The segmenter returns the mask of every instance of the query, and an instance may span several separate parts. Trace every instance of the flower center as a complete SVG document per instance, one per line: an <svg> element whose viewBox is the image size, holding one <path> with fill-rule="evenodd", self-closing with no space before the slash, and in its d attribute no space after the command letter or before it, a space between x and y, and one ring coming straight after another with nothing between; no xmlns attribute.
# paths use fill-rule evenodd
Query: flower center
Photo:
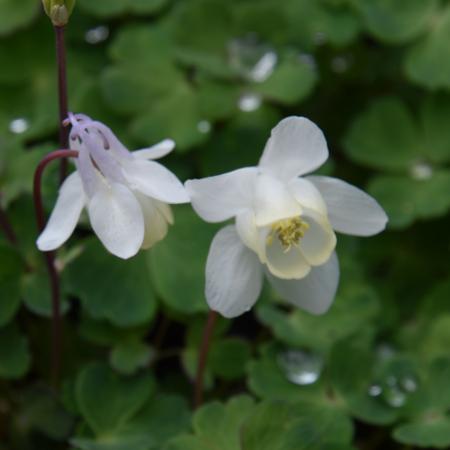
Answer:
<svg viewBox="0 0 450 450"><path fill-rule="evenodd" d="M309 228L309 224L299 217L294 217L296 218L284 219L276 222L272 224L271 229L266 241L268 246L273 243L274 236L276 236L280 242L284 250L284 254L290 250L292 246L297 246L304 235Z"/></svg>

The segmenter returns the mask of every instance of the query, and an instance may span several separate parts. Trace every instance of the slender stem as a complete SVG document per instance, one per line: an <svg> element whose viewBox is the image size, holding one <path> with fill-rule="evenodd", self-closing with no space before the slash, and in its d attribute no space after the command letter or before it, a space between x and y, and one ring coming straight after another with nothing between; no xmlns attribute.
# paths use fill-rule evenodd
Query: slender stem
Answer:
<svg viewBox="0 0 450 450"><path fill-rule="evenodd" d="M9 220L6 213L0 203L0 227L3 231L8 241L14 246L17 244L17 237ZM0 200L1 198L1 193L0 195Z"/></svg>
<svg viewBox="0 0 450 450"><path fill-rule="evenodd" d="M68 128L63 126L63 122L68 116L68 103L67 84L66 61L65 34L65 30L64 26L54 26L55 33L56 53L58 80L59 117L59 144L60 148L68 148ZM67 159L62 157L60 164L60 183L62 183L67 173Z"/></svg>
<svg viewBox="0 0 450 450"><path fill-rule="evenodd" d="M203 384L204 374L206 366L210 344L210 342L216 321L218 316L217 312L210 310L203 334L198 363L196 376L194 388L194 393L193 404L195 409L199 407L203 402Z"/></svg>
<svg viewBox="0 0 450 450"><path fill-rule="evenodd" d="M61 351L62 333L60 305L60 289L59 276L55 264L55 252L52 251L44 253L48 273L50 282L52 303L52 338L51 375L52 385L57 389L59 382L59 377L61 361ZM45 226L45 217L42 199L42 189L41 191L43 173L47 165L53 160L78 156L78 152L70 150L59 150L49 154L41 160L35 171L34 178L33 192L36 218L39 230L42 231Z"/></svg>

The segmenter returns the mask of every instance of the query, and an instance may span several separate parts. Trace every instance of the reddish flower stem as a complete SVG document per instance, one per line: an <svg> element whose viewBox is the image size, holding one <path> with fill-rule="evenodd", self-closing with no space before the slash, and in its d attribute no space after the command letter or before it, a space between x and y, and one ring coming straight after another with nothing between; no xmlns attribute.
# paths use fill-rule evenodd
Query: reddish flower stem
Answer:
<svg viewBox="0 0 450 450"><path fill-rule="evenodd" d="M194 390L193 405L195 410L196 409L203 404L203 383L206 366L210 344L210 342L214 329L218 315L216 311L210 310L204 330L203 335L198 362Z"/></svg>
<svg viewBox="0 0 450 450"><path fill-rule="evenodd" d="M55 251L44 252L45 259L50 282L52 305L52 326L51 379L53 387L58 388L61 362L62 327L60 305L60 289L59 276L55 264ZM59 150L49 154L41 160L35 171L34 177L33 192L36 217L38 227L40 232L45 228L45 217L42 199L42 189L41 191L43 173L47 165L54 160L78 156L78 152L71 150Z"/></svg>
<svg viewBox="0 0 450 450"><path fill-rule="evenodd" d="M56 55L57 66L58 84L59 117L59 144L60 148L68 148L68 128L63 125L63 121L68 117L68 105L67 82L66 59L65 36L65 26L54 26L55 33ZM60 164L60 184L62 184L67 173L67 159L62 157Z"/></svg>

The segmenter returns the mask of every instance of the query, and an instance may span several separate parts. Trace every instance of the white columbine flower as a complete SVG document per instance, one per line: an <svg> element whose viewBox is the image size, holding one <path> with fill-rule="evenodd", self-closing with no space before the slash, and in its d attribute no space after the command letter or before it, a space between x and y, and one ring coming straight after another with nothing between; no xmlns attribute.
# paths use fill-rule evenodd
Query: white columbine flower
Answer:
<svg viewBox="0 0 450 450"><path fill-rule="evenodd" d="M83 208L86 208L93 229L105 247L113 254L124 259L132 257L142 248L148 248L166 236L168 225L173 223L173 216L169 204L190 202L188 196L183 186L173 173L153 160L166 155L174 148L174 141L166 140L150 148L129 152L107 126L84 115L69 115L72 126L69 140L71 149L79 151L79 157L74 159L77 170L67 177L61 187L55 207L44 230L37 240L38 248L43 251L53 250L62 245L73 233Z"/></svg>
<svg viewBox="0 0 450 450"><path fill-rule="evenodd" d="M303 176L321 166L329 158L326 141L320 129L308 119L300 117L290 117L283 120L273 129L258 166L239 169L229 173L204 179L187 181L186 186L194 209L207 222L220 222L235 217L235 223L222 228L213 239L206 266L206 295L209 306L226 317L235 317L250 309L256 301L261 291L264 272L275 290L286 300L314 314L321 314L327 311L334 299L339 277L339 265L335 252L336 236L334 231L361 236L373 235L385 229L387 216L375 200L356 187L338 179L322 176Z"/></svg>

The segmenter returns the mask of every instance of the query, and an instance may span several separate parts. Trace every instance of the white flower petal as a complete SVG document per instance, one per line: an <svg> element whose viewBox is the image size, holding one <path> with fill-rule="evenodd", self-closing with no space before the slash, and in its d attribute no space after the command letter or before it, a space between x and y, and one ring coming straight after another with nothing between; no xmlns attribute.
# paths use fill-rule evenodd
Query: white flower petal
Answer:
<svg viewBox="0 0 450 450"><path fill-rule="evenodd" d="M172 225L174 224L174 218L173 213L171 207L167 204L166 203L155 200L154 201L158 210L169 224Z"/></svg>
<svg viewBox="0 0 450 450"><path fill-rule="evenodd" d="M263 278L263 270L255 254L242 243L233 224L229 225L219 231L212 241L206 265L206 287L205 292L208 303L211 309L217 311L227 318L239 316L250 309L256 301L261 291Z"/></svg>
<svg viewBox="0 0 450 450"><path fill-rule="evenodd" d="M293 246L286 252L278 238L274 236L271 243L265 247L265 257L268 270L276 277L284 279L301 279L308 275L311 269L310 265L298 247Z"/></svg>
<svg viewBox="0 0 450 450"><path fill-rule="evenodd" d="M134 156L140 159L158 159L163 157L170 153L175 147L175 142L170 139L166 139L151 147L138 150L132 152L133 156Z"/></svg>
<svg viewBox="0 0 450 450"><path fill-rule="evenodd" d="M302 211L300 204L296 201L294 197L289 191L286 184L280 180L272 176L263 173L258 175L256 182L255 195L254 202L255 222L257 226L265 226L279 220L300 215Z"/></svg>
<svg viewBox="0 0 450 450"><path fill-rule="evenodd" d="M162 207L160 205L168 206L156 200L154 200L139 193L135 193L136 197L140 204L143 213L145 230L143 242L141 248L148 249L165 237L168 231L168 222L165 216L161 211Z"/></svg>
<svg viewBox="0 0 450 450"><path fill-rule="evenodd" d="M306 118L302 117L289 117L284 119L273 129L262 156L259 165L271 171L281 178L288 180L296 176L311 172L321 166L328 159L328 150L325 138L321 130L313 122Z"/></svg>
<svg viewBox="0 0 450 450"><path fill-rule="evenodd" d="M309 313L318 315L323 314L329 309L334 299L338 285L339 279L339 265L337 257L334 252L329 260L324 264L320 266L312 268L308 276L300 280L285 280L277 278L270 274L267 274L270 283L282 298L300 308L305 310Z"/></svg>
<svg viewBox="0 0 450 450"><path fill-rule="evenodd" d="M221 222L239 214L252 207L253 200L254 186L257 173L257 169L253 167L240 169L221 175L201 179L189 180L185 183L186 189L191 199L192 205L197 214L206 221L211 222Z"/></svg>
<svg viewBox="0 0 450 450"><path fill-rule="evenodd" d="M236 221L235 223L237 232L239 236L245 245L259 255L260 259L265 257L264 247L260 244L262 243L260 231L256 226L255 219L253 211L250 210L245 212L241 213L236 216ZM264 262L264 259L261 260Z"/></svg>
<svg viewBox="0 0 450 450"><path fill-rule="evenodd" d="M174 204L179 203L185 203L189 202L189 197L183 185L173 173L157 162L138 159L135 158L131 161L123 165L123 172L128 182L133 189L137 190L146 195L166 203Z"/></svg>
<svg viewBox="0 0 450 450"><path fill-rule="evenodd" d="M88 211L92 227L104 246L113 254L121 258L126 259L135 255L141 247L144 237L144 219L140 204L133 193L125 186L114 182L111 186L104 185L97 191L88 204Z"/></svg>
<svg viewBox="0 0 450 450"><path fill-rule="evenodd" d="M380 232L385 228L388 218L386 214L379 204L370 196L361 190L341 180L335 178L320 176L312 176L307 178L319 189L326 203L331 224L336 231L347 234L361 236L368 236L376 234Z"/></svg>
<svg viewBox="0 0 450 450"><path fill-rule="evenodd" d="M84 147L79 147L78 145L79 151L78 158L74 158L74 162L80 177L82 181L83 187L88 197L91 198L98 189L100 184L102 183L103 176L100 173L95 167L91 158L88 150ZM76 150L78 146L72 145L70 148Z"/></svg>
<svg viewBox="0 0 450 450"><path fill-rule="evenodd" d="M319 190L308 180L304 178L295 178L289 182L289 189L290 191L303 208L306 208L314 211L324 216L327 216L327 208L324 200Z"/></svg>
<svg viewBox="0 0 450 450"><path fill-rule="evenodd" d="M299 244L299 248L302 253L310 265L316 266L324 264L327 261L334 250L336 245L336 236L327 219L312 211L308 210L302 218L309 226Z"/></svg>
<svg viewBox="0 0 450 450"><path fill-rule="evenodd" d="M55 249L62 245L71 235L75 228L82 210L86 202L86 198L80 177L78 173L74 172L66 178L61 186L56 204L53 210L45 228L38 238L37 243L38 248L42 251L50 251Z"/></svg>

